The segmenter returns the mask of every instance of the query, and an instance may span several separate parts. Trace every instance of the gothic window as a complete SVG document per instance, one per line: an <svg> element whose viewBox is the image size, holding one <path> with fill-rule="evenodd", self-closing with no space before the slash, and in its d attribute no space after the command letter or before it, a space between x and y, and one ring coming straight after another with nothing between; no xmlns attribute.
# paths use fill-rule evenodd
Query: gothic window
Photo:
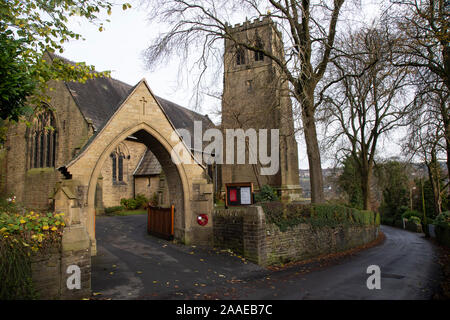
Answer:
<svg viewBox="0 0 450 320"><path fill-rule="evenodd" d="M118 181L123 181L123 160L124 158L123 154L120 154L118 158Z"/></svg>
<svg viewBox="0 0 450 320"><path fill-rule="evenodd" d="M236 61L237 65L244 65L245 63L245 52L243 48L238 48L236 54Z"/></svg>
<svg viewBox="0 0 450 320"><path fill-rule="evenodd" d="M54 167L56 159L56 148L57 138L56 121L51 111L45 111L38 115L31 130L31 134L29 143L30 157L30 168L35 168Z"/></svg>
<svg viewBox="0 0 450 320"><path fill-rule="evenodd" d="M111 155L112 163L112 178L113 182L116 182L117 180L117 157L116 153L112 153Z"/></svg>
<svg viewBox="0 0 450 320"><path fill-rule="evenodd" d="M130 159L129 152L125 144L121 143L111 155L110 155L112 163L111 169L112 173L112 177L113 183L123 184L124 180L124 175L128 174L127 173L125 159Z"/></svg>
<svg viewBox="0 0 450 320"><path fill-rule="evenodd" d="M262 51L255 51L254 53L255 61L263 61L264 59L264 55ZM264 46L260 38L257 38L256 41L255 45L257 49L263 50L264 48Z"/></svg>

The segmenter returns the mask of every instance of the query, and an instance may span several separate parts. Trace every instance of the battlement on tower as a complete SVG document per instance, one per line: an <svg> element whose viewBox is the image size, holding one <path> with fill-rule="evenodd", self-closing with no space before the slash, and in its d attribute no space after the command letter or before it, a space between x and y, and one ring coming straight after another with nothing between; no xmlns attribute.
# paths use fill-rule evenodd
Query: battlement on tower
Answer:
<svg viewBox="0 0 450 320"><path fill-rule="evenodd" d="M250 29L259 28L266 26L271 26L276 32L279 36L281 39L281 34L278 29L277 30L276 23L269 17L271 16L264 16L261 18L257 18L252 21L248 20L242 23L238 23L233 26L229 25L227 25L230 29L232 33L235 33L245 31Z"/></svg>

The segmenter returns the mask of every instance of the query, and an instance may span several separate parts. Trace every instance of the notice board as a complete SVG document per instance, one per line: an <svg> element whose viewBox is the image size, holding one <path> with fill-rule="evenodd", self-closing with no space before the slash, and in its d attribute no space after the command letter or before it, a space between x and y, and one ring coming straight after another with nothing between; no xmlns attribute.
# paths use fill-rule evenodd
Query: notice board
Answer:
<svg viewBox="0 0 450 320"><path fill-rule="evenodd" d="M226 207L231 206L240 206L251 205L254 203L253 194L253 183L249 182L250 183L231 183L225 184L226 188Z"/></svg>

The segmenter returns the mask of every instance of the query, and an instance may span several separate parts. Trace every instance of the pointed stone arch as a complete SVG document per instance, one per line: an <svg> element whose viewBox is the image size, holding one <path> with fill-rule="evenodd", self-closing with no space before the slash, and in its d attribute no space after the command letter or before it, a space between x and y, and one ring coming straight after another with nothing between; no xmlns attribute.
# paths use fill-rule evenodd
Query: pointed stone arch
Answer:
<svg viewBox="0 0 450 320"><path fill-rule="evenodd" d="M170 199L176 210L174 230L175 238L185 243L210 243L212 239L212 220L207 227L200 227L196 222L197 214L206 213L212 218L211 212L213 207L212 184L208 183L206 167L196 161L156 99L145 81L141 81L130 94L100 131L91 139L77 157L66 166L60 169L68 179L66 183L77 197L74 214L79 216L79 220L86 228L91 240L91 252L96 253L95 228L95 191L98 177L105 162L113 151L127 138L132 136L148 147L157 158L164 170L169 187ZM171 151L176 147L181 148L183 154L188 155L190 162L172 161ZM68 209L64 205L62 209ZM145 99L146 103L141 102Z"/></svg>

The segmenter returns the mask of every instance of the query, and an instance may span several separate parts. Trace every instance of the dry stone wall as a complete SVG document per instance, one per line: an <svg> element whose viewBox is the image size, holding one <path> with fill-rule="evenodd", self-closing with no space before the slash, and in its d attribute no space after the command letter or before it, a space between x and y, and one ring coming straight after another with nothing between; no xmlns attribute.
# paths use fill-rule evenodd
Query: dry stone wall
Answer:
<svg viewBox="0 0 450 320"><path fill-rule="evenodd" d="M213 227L214 241L214 246L231 250L242 255L247 259L261 265L271 265L302 260L326 254L344 251L370 242L376 239L378 235L378 227L374 225L364 226L343 224L334 227L326 226L317 227L307 223L303 223L289 227L285 231L281 231L277 225L267 222L262 207L256 206L243 208L219 209L214 210L214 223Z"/></svg>

